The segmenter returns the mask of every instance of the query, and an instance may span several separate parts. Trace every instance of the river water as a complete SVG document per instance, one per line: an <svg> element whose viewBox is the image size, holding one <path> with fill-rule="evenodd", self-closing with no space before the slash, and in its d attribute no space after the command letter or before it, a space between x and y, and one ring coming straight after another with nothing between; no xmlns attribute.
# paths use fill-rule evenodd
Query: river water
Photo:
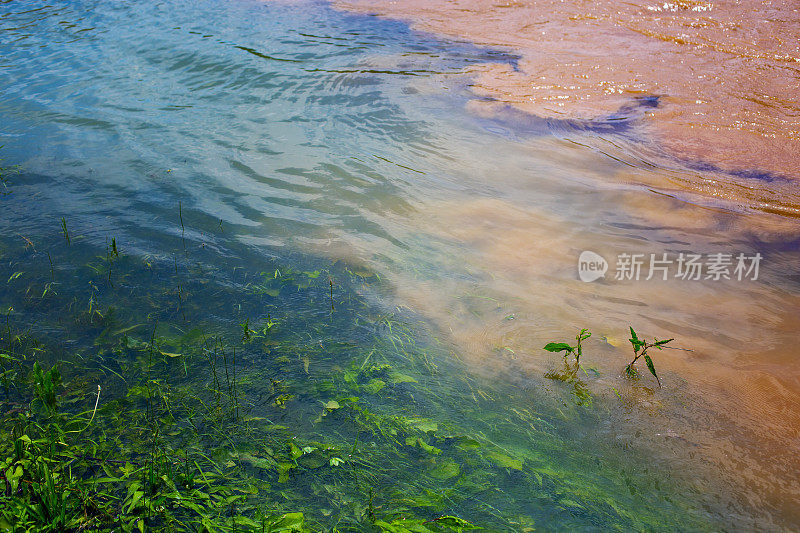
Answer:
<svg viewBox="0 0 800 533"><path fill-rule="evenodd" d="M254 270L264 259L314 256L377 274L382 289L361 288L378 306L406 314L420 331L444 344L443 364L461 364L477 383L503 392L492 401L514 410L539 409L557 423L566 470L623 464L625 482L607 482L603 468L588 482L633 515L647 505L663 529L795 529L800 523L800 371L796 347L800 325L800 230L797 226L796 128L787 125L773 130L779 150L725 156L742 143L724 132L734 120L719 111L721 129L706 128L690 150L678 145L686 121L659 117L693 112L668 108L670 89L688 86L677 82L649 91L646 82L612 101L579 97L576 109L557 113L505 87L487 82L493 76L519 84L535 69L531 42L494 41L456 17L446 28L447 11L426 17L384 7L336 9L323 2L208 1L122 3L15 0L0 3L0 157L21 170L10 182L2 228L5 236L51 233L64 215L85 239L102 243L112 234L134 255L171 254L169 239L182 234L175 215L179 205L186 224L186 246L222 267L231 259L223 251L236 246ZM583 386L595 400L588 404L545 373L559 367L561 357L541 350L546 342L571 340L581 327L593 331L583 350ZM549 514L510 484L503 497L515 513L528 512L541 530L613 527L587 507ZM630 357L629 325L646 338L674 338L668 349L652 352L662 388L642 365L636 382L622 376ZM593 251L607 262L605 277L587 283L579 278L578 259L583 251ZM678 255L700 255L703 268L699 280L679 275ZM523 454L528 453L523 432L489 436ZM760 258L758 271L735 271L739 255ZM792 115L797 105L787 92L771 112ZM737 105L738 97L708 94L721 110ZM624 270L625 253L642 259L641 273ZM708 270L715 254L728 263L723 276ZM463 415L466 427L481 420L481 407ZM765 47L765 65L788 62ZM416 26L363 11L416 20ZM560 63L569 64L570 47L559 50ZM649 276L653 258L668 260ZM479 401L466 392L452 402Z"/></svg>

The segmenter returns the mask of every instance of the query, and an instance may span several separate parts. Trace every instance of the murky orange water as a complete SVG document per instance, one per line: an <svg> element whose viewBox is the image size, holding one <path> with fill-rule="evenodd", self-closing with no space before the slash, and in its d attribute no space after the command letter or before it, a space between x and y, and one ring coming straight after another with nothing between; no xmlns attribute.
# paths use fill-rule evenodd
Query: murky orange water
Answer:
<svg viewBox="0 0 800 533"><path fill-rule="evenodd" d="M670 457L676 472L698 472L698 490L719 498L743 500L776 524L800 522L795 502L800 496L800 369L797 346L800 312L797 270L800 236L795 219L760 213L736 213L724 209L701 207L642 189L619 185L632 171L620 163L610 182L601 157L576 145L571 162L567 163L570 149L550 140L477 146L454 140L452 169L467 192L441 190L419 200L408 217L393 217L385 226L403 248L344 236L356 259L372 258L371 265L395 286L398 305L412 309L438 326L446 339L456 342L454 355L467 361L477 373L536 382L538 386L553 386L542 375L560 365L560 358L540 349L547 341L569 341L582 326L593 332L582 360L589 370L584 379L592 393L607 400L614 423L604 429L606 436L647 443L663 457ZM756 252L765 254L758 280L682 280L671 273L668 280L632 281L614 280L615 259L619 253ZM621 374L631 356L627 325L648 337L675 338L674 348L652 354L665 387L659 390L650 375L631 385ZM610 261L606 279L586 284L577 278L577 259L583 249L596 251ZM773 522L761 522L742 527L764 528ZM547 164L548 154L558 154L558 160Z"/></svg>
<svg viewBox="0 0 800 533"><path fill-rule="evenodd" d="M372 1L338 1L343 8L409 20L421 30L508 49L520 55L518 67L489 63L468 72L474 98L466 107L478 117L502 117L510 106L539 117L594 120L620 113L638 117L638 140L595 134L503 141L489 147L471 139L449 141L447 173L462 177L463 192L443 191L420 198L410 219L395 219L386 227L406 248L375 249L375 244L349 240L359 258L375 256L374 267L388 274L397 288L398 302L428 317L459 345L459 354L481 371L541 376L559 360L540 350L548 340L568 340L582 326L594 331L588 363L600 372L586 381L595 394L612 398L621 385L620 372L629 357L627 326L631 324L648 336L675 337L675 348L654 356L665 377L665 392L636 386L625 391L612 436L642 430L662 452L675 456L675 467L720 479L729 489L703 488L739 494L750 505L783 524L800 524L800 349L800 276L800 180L800 7L794 2L628 2L428 0ZM662 253L763 252L763 270L758 281L614 281L613 260L619 253ZM588 284L577 280L576 261L582 250L594 250L612 262L607 280ZM637 98L658 96L657 107L636 107ZM432 158L423 156L406 164L424 169Z"/></svg>
<svg viewBox="0 0 800 533"><path fill-rule="evenodd" d="M339 7L406 19L422 30L512 50L520 55L517 70L506 64L486 64L474 70L473 93L545 117L592 119L616 113L643 113L642 126L654 149L693 163L704 163L739 175L727 175L710 184L686 183L686 187L745 205L798 215L800 200L795 181L765 185L758 178L781 176L795 180L800 178L800 9L793 0L747 2L731 0L712 1L696 0L618 2L566 0L484 2L480 0L412 0L394 1L340 0ZM657 108L633 109L637 97L659 97Z"/></svg>

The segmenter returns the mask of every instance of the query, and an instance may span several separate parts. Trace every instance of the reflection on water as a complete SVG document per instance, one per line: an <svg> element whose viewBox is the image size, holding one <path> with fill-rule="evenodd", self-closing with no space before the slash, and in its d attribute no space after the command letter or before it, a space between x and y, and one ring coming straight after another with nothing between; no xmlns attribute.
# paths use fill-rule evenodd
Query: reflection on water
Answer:
<svg viewBox="0 0 800 533"><path fill-rule="evenodd" d="M646 148L656 160L663 149L682 160L681 166L702 171L726 170L712 181L696 175L683 184L691 190L746 206L797 214L800 204L795 181L800 175L800 112L796 96L799 91L800 27L796 2L790 0L757 2L721 1L630 2L600 1L521 1L490 3L477 0L441 1L380 1L344 0L336 3L344 8L411 20L420 29L511 50L521 56L515 64L490 62L474 68L473 92L544 118L592 119L643 114L639 129L658 142L633 148L634 152ZM654 105L643 112L631 104L646 96ZM624 158L631 157L630 148L621 151ZM669 176L658 176L660 184Z"/></svg>
<svg viewBox="0 0 800 533"><path fill-rule="evenodd" d="M738 159L679 149L686 164L665 157L637 139L652 114L661 134L692 126L690 110L670 120L670 97L630 101L630 95L652 94L653 89L610 78L615 98L580 97L597 91L595 76L610 76L608 68L589 69L566 51L560 66L582 76L581 91L568 91L563 117L550 100L504 100L540 116L534 119L499 103L473 100L462 72L475 71L486 95L508 94L537 64L526 31L517 32L521 57L417 34L401 23L334 11L319 3L206 2L149 4L43 3L27 0L0 4L0 117L3 157L25 169L24 184L2 202L16 202L3 221L4 233L49 232L65 214L79 233L102 244L110 231L133 252L171 254L170 240L180 235L178 205L186 222L186 247L223 264L234 256L246 257L255 272L266 256L320 255L373 269L391 291L362 290L386 308L403 307L424 318L482 385L515 409L542 408L558 414L559 385L542 376L561 362L540 349L548 341L569 339L583 326L595 333L585 348L585 384L597 400L558 430L584 444L595 437L605 460L645 441L658 465L682 473L703 473L691 490L716 504L711 517L741 524L797 524L798 450L800 374L795 349L800 303L797 220L768 213L798 205L789 184L776 177L765 189L726 171L725 161L737 169L764 168L771 176L794 172L781 148ZM582 250L593 250L611 260L619 253L761 253L764 257L759 281L598 281L588 285L577 280L576 261ZM632 385L619 376L629 356L628 325L647 336L676 337L675 348L654 354L665 388L657 391L646 378ZM594 4L595 14L577 17L589 30L636 23L641 36L660 14L602 16L606 5ZM721 94L698 105L726 131L732 128ZM743 60L790 63L775 56L752 58L754 48L744 40L736 49ZM508 437L506 425L487 436L523 447L525 432ZM709 62L730 49L712 43L703 48ZM714 145L745 142L714 129ZM669 11L670 24L707 11ZM584 467L592 458L579 448L565 451ZM791 146L793 133L776 126L773 132ZM743 203L764 210L742 213L731 211ZM791 114L787 102L773 106L775 114ZM672 94L679 81L655 93Z"/></svg>

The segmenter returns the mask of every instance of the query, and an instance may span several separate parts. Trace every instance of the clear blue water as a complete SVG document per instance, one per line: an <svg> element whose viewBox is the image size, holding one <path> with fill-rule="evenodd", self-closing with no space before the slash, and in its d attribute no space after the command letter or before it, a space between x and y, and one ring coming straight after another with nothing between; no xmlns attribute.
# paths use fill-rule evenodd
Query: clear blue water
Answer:
<svg viewBox="0 0 800 533"><path fill-rule="evenodd" d="M322 289L313 305L294 295L267 309L258 301L204 289L205 283L252 293L262 271L287 263L309 271L335 264L336 298L359 297L369 303L368 312L341 307L352 326L319 332L318 345L395 343L379 317L390 313L431 363L407 369L438 368L432 375L413 374L423 387L411 397L376 397L370 407L385 413L427 417L496 446L493 478L457 478L458 498L450 494L426 513L463 515L494 530L515 530L698 529L772 523L717 480L693 481L696 445L683 446L692 435L656 426L683 416L702 422L674 422L684 429L705 425L711 411L686 400L653 400L652 390L637 387L628 402L617 402L619 381L601 362L595 402L543 379L538 366L514 362L540 354L539 345L594 319L609 341L593 347L605 359L616 356L607 323L624 324L633 314L656 331L670 330L692 339L722 330L720 344L729 347L750 338L735 324L721 325L725 317L705 317L696 305L675 312L668 303L677 298L707 296L706 288L667 289L665 295L608 293L597 296L573 288L572 253L604 241L608 250L640 244L647 251L688 244L703 252L720 245L771 250L777 264L792 263L794 248L781 251L775 241L741 233L726 240L671 219L641 221L652 205L665 212L687 208L686 203L644 190L623 173L631 165L575 143L587 138L624 147L631 162L648 151L634 147L636 103L629 110L629 120L588 123L542 121L510 112L490 119L465 111L469 78L459 73L486 61L515 63L514 55L412 32L404 23L336 11L323 2L107 2L0 1L0 157L21 169L11 177L0 225L4 237L51 241L63 216L77 241L101 249L113 236L127 254L159 267L164 280L173 262L190 270L199 320L235 327L242 318L224 315L246 306L254 323L280 313L297 318L295 334L321 316ZM375 468L374 489L396 507L399 491L445 491L437 463L404 460ZM723 289L738 302L770 296L764 312L778 314L788 281L773 278L773 284ZM313 433L320 397L310 392L283 416L302 432ZM320 383L350 363L336 350L322 348L311 372ZM319 497L302 510L330 528L329 502ZM734 214L718 212L701 219L705 229L731 227ZM679 376L665 372L676 396L694 393ZM89 298L77 278L61 289ZM550 252L560 265L553 268L535 260ZM102 296L110 301L120 297L104 287ZM266 362L244 358L255 369ZM306 379L301 365L292 379ZM27 264L17 256L8 268Z"/></svg>
<svg viewBox="0 0 800 533"><path fill-rule="evenodd" d="M298 235L319 240L336 231L368 233L377 238L392 238L368 218L389 211L403 212L404 203L397 191L414 184L413 170L396 180L398 165L415 166L415 154L432 150L428 124L404 114L404 108L421 104L413 94L403 94L403 82L409 78L456 70L495 54L472 47L430 40L411 32L402 24L343 14L316 2L289 5L255 2L163 4L159 3L108 5L67 2L51 4L7 2L2 20L2 128L6 158L23 165L26 171L54 174L95 190L92 194L103 199L104 209L139 225L165 231L148 216L150 208L173 208L177 201L251 234L280 242ZM82 206L64 205L64 210L82 210Z"/></svg>

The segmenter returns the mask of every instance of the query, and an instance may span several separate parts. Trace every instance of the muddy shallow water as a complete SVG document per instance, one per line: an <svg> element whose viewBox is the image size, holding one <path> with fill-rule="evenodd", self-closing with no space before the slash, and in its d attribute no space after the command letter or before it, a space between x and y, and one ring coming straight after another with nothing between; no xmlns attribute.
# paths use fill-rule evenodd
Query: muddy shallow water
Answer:
<svg viewBox="0 0 800 533"><path fill-rule="evenodd" d="M430 202L422 212L418 240L448 243L449 260L439 258L441 272L456 270L460 276L437 274L427 283L406 282L400 296L450 331L479 368L496 365L539 373L546 364L537 348L551 338L565 338L584 325L606 336L606 352L597 365L610 373L624 365L627 322L641 321L662 337L675 337L685 350L668 350L658 357L704 404L666 406L663 422L683 435L692 434L721 472L762 505L774 506L798 520L790 500L798 495L800 428L800 367L797 362L799 233L797 225L800 112L797 104L800 14L794 3L686 2L384 2L343 1L335 4L344 9L410 21L413 28L501 48L519 56L515 63L487 63L469 68L469 92L463 107L503 140L459 152L462 183L470 192L463 200ZM675 263L666 282L658 272L650 281L614 280L614 260L620 253L669 254L672 260L689 249L717 253L761 251L767 258L759 282L676 279ZM574 263L582 250L598 251L612 264L605 280L588 285L577 280ZM631 120L631 127L610 128L617 121ZM560 140L533 135L544 130Z"/></svg>

